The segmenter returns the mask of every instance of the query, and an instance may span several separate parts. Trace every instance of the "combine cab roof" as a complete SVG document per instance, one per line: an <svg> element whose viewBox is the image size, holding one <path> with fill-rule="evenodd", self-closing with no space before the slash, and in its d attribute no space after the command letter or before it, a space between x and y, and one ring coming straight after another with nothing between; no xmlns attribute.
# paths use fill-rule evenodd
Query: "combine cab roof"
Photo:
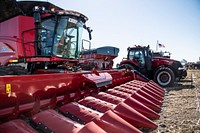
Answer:
<svg viewBox="0 0 200 133"><path fill-rule="evenodd" d="M63 10L63 9L59 7L54 5L54 4L48 2L34 1L20 1L16 2L16 0L1 0L0 5L1 12L0 13L0 22L6 20L10 18L18 15L33 16L32 11L34 6L42 6L49 10L52 8L55 8L57 10Z"/></svg>

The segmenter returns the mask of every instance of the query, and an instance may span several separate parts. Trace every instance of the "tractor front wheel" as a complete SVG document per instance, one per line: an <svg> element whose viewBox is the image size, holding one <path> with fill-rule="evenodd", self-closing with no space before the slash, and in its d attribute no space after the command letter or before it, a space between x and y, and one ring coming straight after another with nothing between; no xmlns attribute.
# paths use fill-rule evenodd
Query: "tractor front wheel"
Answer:
<svg viewBox="0 0 200 133"><path fill-rule="evenodd" d="M160 67L162 68L157 69L154 75L154 81L158 83L160 86L165 87L173 86L175 79L175 77L173 72L170 68L164 67Z"/></svg>

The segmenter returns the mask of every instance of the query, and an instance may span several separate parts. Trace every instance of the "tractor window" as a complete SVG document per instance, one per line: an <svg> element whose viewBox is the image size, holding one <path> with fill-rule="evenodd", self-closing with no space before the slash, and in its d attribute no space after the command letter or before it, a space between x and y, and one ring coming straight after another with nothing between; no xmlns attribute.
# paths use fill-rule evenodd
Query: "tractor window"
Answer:
<svg viewBox="0 0 200 133"><path fill-rule="evenodd" d="M137 62L143 65L145 64L144 54L142 50L132 50L130 51L129 52L129 56L128 54L129 58L129 59L139 61Z"/></svg>
<svg viewBox="0 0 200 133"><path fill-rule="evenodd" d="M54 40L54 45L53 54L58 57L65 58L70 58L74 59L78 57L78 54L80 50L81 40L81 39L80 35L82 34L82 30L83 24L74 19L66 17L67 16L61 16L58 21L58 24L56 34Z"/></svg>
<svg viewBox="0 0 200 133"><path fill-rule="evenodd" d="M130 51L129 54L129 59L132 59L130 60L134 59L134 51Z"/></svg>

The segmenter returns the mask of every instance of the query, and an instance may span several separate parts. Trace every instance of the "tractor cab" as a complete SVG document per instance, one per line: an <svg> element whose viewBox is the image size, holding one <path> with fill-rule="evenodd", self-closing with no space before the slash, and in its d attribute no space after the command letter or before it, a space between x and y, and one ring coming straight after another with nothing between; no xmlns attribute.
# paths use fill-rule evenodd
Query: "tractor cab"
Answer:
<svg viewBox="0 0 200 133"><path fill-rule="evenodd" d="M151 62L152 58L151 55L151 51L150 51L148 46L146 47L137 46L135 47L130 47L126 50L128 51L127 60L128 60L134 64L136 65L140 72L141 71L143 73L149 73L147 72L151 70Z"/></svg>

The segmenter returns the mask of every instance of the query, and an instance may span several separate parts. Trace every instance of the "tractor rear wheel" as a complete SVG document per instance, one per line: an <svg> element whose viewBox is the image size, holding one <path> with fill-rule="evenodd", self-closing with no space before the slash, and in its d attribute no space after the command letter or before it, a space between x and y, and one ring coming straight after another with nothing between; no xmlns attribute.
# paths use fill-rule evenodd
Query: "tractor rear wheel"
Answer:
<svg viewBox="0 0 200 133"><path fill-rule="evenodd" d="M157 69L154 75L154 81L158 83L160 86L165 87L173 86L175 79L174 73L173 72L170 68L166 67L162 67L158 69Z"/></svg>

